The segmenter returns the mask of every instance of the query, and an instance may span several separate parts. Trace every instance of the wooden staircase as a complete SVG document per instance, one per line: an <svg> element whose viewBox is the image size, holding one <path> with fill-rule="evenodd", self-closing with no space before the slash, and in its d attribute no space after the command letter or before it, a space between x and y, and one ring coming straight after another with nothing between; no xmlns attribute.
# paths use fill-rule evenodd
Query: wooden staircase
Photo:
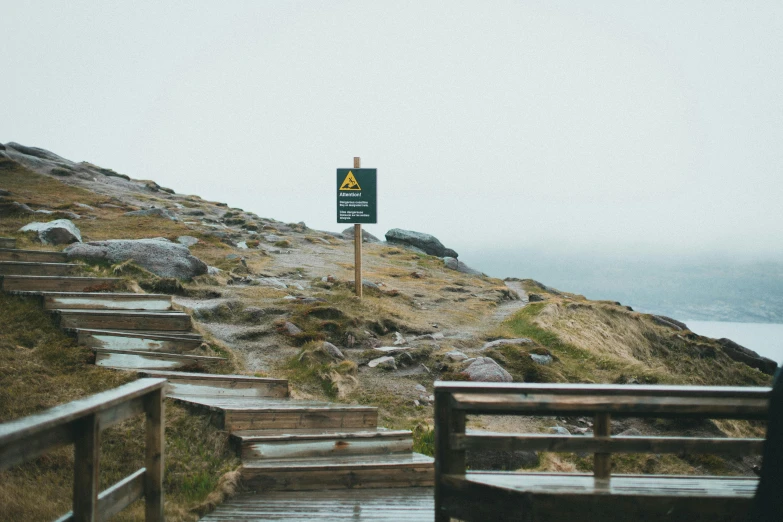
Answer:
<svg viewBox="0 0 783 522"><path fill-rule="evenodd" d="M243 463L242 474L245 485L258 490L289 491L358 488L382 488L433 485L433 459L412 451L411 431L383 429L377 426L377 409L372 407L290 399L287 380L246 376L202 373L225 359L197 354L204 339L192 329L192 320L188 314L173 309L169 295L113 293L120 279L77 276L79 265L68 264L64 253L16 250L12 239L0 238L0 288L6 292L36 297L62 329L75 336L79 345L92 349L96 355L96 365L125 370L137 370L141 376L166 378L168 382L167 396L189 408L209 414L218 428L229 430L237 452Z"/></svg>

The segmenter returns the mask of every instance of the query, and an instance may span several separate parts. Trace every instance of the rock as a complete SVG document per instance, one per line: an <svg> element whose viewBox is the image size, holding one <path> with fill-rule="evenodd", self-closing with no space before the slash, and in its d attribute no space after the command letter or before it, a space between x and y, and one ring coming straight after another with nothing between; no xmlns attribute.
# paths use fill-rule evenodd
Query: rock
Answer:
<svg viewBox="0 0 783 522"><path fill-rule="evenodd" d="M494 359L487 357L478 357L462 372L468 376L469 380L476 382L512 382L513 380L510 374L497 363Z"/></svg>
<svg viewBox="0 0 783 522"><path fill-rule="evenodd" d="M177 237L177 241L181 244L187 246L185 247L189 247L193 246L199 242L199 239L192 236L185 235Z"/></svg>
<svg viewBox="0 0 783 522"><path fill-rule="evenodd" d="M533 354L529 354L531 359L538 364L543 365L550 365L553 361L553 357L550 355L545 355Z"/></svg>
<svg viewBox="0 0 783 522"><path fill-rule="evenodd" d="M416 279L421 279L425 277L425 273L419 271L415 271L410 274L411 276L412 277Z"/></svg>
<svg viewBox="0 0 783 522"><path fill-rule="evenodd" d="M365 279L363 279L362 282L362 286L365 288L369 288L373 289L380 290L380 287L375 283Z"/></svg>
<svg viewBox="0 0 783 522"><path fill-rule="evenodd" d="M551 432L557 435L570 436L571 434L568 430L560 426L554 426L549 428Z"/></svg>
<svg viewBox="0 0 783 522"><path fill-rule="evenodd" d="M173 221L178 221L178 218L168 210L160 208L150 208L127 212L123 215L128 216L158 217L169 219Z"/></svg>
<svg viewBox="0 0 783 522"><path fill-rule="evenodd" d="M530 293L529 295L528 293L528 302L540 302L545 300L545 298L539 294L534 293Z"/></svg>
<svg viewBox="0 0 783 522"><path fill-rule="evenodd" d="M100 261L104 260L113 263L118 263L131 259L140 266L161 277L170 277L187 280L197 276L207 273L208 267L204 262L192 255L186 246L175 243L153 239L141 239L137 240L113 240L89 242L68 247L65 251L71 259L80 259Z"/></svg>
<svg viewBox="0 0 783 522"><path fill-rule="evenodd" d="M455 350L453 350L446 353L445 356L448 360L455 362L463 361L468 359L467 355L462 352Z"/></svg>
<svg viewBox="0 0 783 522"><path fill-rule="evenodd" d="M464 264L464 263L453 257L447 257L449 256L443 258L444 264L446 268L470 275L483 275L483 273L477 270L471 268Z"/></svg>
<svg viewBox="0 0 783 522"><path fill-rule="evenodd" d="M429 234L413 231L394 228L388 231L385 235L387 242L392 243L415 247L430 255L441 257L450 257L457 258L458 254L454 251L445 247L437 238Z"/></svg>
<svg viewBox="0 0 783 522"><path fill-rule="evenodd" d="M197 217L205 216L205 212L202 210L197 209L194 209L190 210L184 211L184 214L190 216L199 216Z"/></svg>
<svg viewBox="0 0 783 522"><path fill-rule="evenodd" d="M366 231L367 230L362 229L362 243L381 243L380 239ZM349 227L342 231L342 236L352 239L354 238L354 227Z"/></svg>
<svg viewBox="0 0 783 522"><path fill-rule="evenodd" d="M406 344L406 339L398 332L394 332L394 335L393 333L395 339L393 343L396 346L400 346Z"/></svg>
<svg viewBox="0 0 783 522"><path fill-rule="evenodd" d="M415 407L419 407L420 405L420 401L416 399L413 400L413 404Z"/></svg>
<svg viewBox="0 0 783 522"><path fill-rule="evenodd" d="M650 317L655 323L672 329L678 331L689 330L686 324L668 317L659 315L651 315Z"/></svg>
<svg viewBox="0 0 783 522"><path fill-rule="evenodd" d="M0 189L0 197L7 197L11 195L11 192L8 191L3 189Z"/></svg>
<svg viewBox="0 0 783 522"><path fill-rule="evenodd" d="M274 243L282 240L284 239L280 236L273 234L269 234L264 236L265 241L272 243Z"/></svg>
<svg viewBox="0 0 783 522"><path fill-rule="evenodd" d="M292 336L300 334L303 332L300 328L293 324L293 323L286 321L283 325L282 327L287 334Z"/></svg>
<svg viewBox="0 0 783 522"><path fill-rule="evenodd" d="M60 219L45 223L36 222L28 224L20 229L21 232L36 232L39 241L45 244L59 245L77 242L81 242L81 235L79 230L70 220L64 219Z"/></svg>
<svg viewBox="0 0 783 522"><path fill-rule="evenodd" d="M368 367L373 368L377 367L385 369L392 369L396 370L396 363L394 358L390 356L385 356L372 360L368 363Z"/></svg>
<svg viewBox="0 0 783 522"><path fill-rule="evenodd" d="M379 346L372 349L385 353L393 353L402 352L415 349L413 347L399 346Z"/></svg>
<svg viewBox="0 0 783 522"><path fill-rule="evenodd" d="M716 341L723 347L723 351L733 360L744 363L765 373L770 375L774 374L777 367L777 363L770 359L761 356L756 352L742 346L727 338L723 338Z"/></svg>
<svg viewBox="0 0 783 522"><path fill-rule="evenodd" d="M222 270L216 267L212 266L208 266L208 271L206 272L210 275L214 276L219 275L222 271Z"/></svg>
<svg viewBox="0 0 783 522"><path fill-rule="evenodd" d="M87 210L91 210L91 211L95 210L95 208L87 204L80 203L76 202L78 203L73 203L78 207Z"/></svg>
<svg viewBox="0 0 783 522"><path fill-rule="evenodd" d="M339 359L343 359L345 358L343 354L339 348L332 344L328 342L323 342L322 347L328 354L334 358Z"/></svg>
<svg viewBox="0 0 783 522"><path fill-rule="evenodd" d="M425 334L413 337L412 340L414 341L427 340L436 341L441 340L445 338L444 334L440 332L437 332L433 334Z"/></svg>
<svg viewBox="0 0 783 522"><path fill-rule="evenodd" d="M422 393L426 393L427 390L426 389L423 385L419 384L416 384L415 386L415 390L418 392Z"/></svg>
<svg viewBox="0 0 783 522"><path fill-rule="evenodd" d="M485 350L505 345L526 345L533 344L532 340L528 338L517 338L513 339L499 339L485 344L480 350Z"/></svg>
<svg viewBox="0 0 783 522"><path fill-rule="evenodd" d="M249 248L246 242L244 241L240 241L242 242L237 243L237 248L246 250Z"/></svg>

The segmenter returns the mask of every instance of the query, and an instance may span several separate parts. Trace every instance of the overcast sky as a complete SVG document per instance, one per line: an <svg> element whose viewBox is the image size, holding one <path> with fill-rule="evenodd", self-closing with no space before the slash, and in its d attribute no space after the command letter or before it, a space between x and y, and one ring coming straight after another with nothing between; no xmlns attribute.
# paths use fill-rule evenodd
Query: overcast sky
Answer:
<svg viewBox="0 0 783 522"><path fill-rule="evenodd" d="M379 172L379 223L366 228L379 236L392 227L432 232L453 249L527 247L688 253L738 249L750 253L783 255L783 1L555 1L193 2L26 2L0 1L0 141L43 147L75 161L87 160L126 174L284 221L304 221L313 228L341 230L335 221L335 168L351 166L354 155Z"/></svg>

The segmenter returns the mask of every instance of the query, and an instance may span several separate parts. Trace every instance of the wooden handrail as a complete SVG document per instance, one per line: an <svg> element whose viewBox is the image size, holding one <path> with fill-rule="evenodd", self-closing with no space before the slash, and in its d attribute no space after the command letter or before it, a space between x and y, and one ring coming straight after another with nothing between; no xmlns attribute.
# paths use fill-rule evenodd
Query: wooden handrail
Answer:
<svg viewBox="0 0 783 522"><path fill-rule="evenodd" d="M151 522L163 521L163 437L164 431L163 402L166 379L146 378L30 416L6 423L0 424L0 470L31 460L62 445L74 444L75 454L73 500L73 511L61 517L58 521L72 520L76 522L106 520L144 495L146 504L146 521ZM145 466L103 492L98 492L100 432L139 413L146 413L146 441Z"/></svg>
<svg viewBox="0 0 783 522"><path fill-rule="evenodd" d="M611 453L706 453L739 456L760 454L765 440L756 438L612 437L610 429L611 417L701 418L706 419L722 418L756 420L766 420L769 404L770 388L744 387L655 386L635 385L528 384L441 382L435 382L435 486L436 510L439 514L441 481L447 475L462 475L466 473L465 450L509 450L590 452L594 454L594 477L605 481L611 477ZM540 416L585 415L594 416L594 437L475 432L466 430L466 415L485 415L535 415Z"/></svg>

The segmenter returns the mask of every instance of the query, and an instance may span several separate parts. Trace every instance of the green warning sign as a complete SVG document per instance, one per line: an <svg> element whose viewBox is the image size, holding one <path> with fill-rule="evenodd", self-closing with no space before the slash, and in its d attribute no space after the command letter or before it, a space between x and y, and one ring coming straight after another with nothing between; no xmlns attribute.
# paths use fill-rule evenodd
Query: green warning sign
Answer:
<svg viewBox="0 0 783 522"><path fill-rule="evenodd" d="M377 223L377 169L355 168L353 169L337 169L337 223L368 224Z"/></svg>

